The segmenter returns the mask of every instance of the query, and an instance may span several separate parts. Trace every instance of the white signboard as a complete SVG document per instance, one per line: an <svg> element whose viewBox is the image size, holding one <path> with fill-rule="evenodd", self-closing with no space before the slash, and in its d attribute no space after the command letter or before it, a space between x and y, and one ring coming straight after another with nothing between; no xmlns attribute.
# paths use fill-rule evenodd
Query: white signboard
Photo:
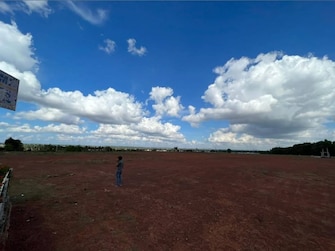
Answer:
<svg viewBox="0 0 335 251"><path fill-rule="evenodd" d="M19 85L19 80L6 73L1 70L0 71L0 107L1 107L15 111L16 107L17 97Z"/></svg>

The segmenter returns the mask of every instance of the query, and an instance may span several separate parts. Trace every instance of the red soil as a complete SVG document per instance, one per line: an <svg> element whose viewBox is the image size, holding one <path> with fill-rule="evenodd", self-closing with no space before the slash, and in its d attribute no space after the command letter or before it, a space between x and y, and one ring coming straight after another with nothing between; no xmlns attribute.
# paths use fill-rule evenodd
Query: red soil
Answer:
<svg viewBox="0 0 335 251"><path fill-rule="evenodd" d="M8 237L5 250L32 250L36 251L55 250L335 250L335 159L326 159L296 156L250 155L215 153L180 153L131 152L123 153L125 164L124 175L124 187L114 187L114 176L117 157L120 153L61 153L53 154L23 153L7 153L0 155L0 162L15 169L10 185L12 208Z"/></svg>

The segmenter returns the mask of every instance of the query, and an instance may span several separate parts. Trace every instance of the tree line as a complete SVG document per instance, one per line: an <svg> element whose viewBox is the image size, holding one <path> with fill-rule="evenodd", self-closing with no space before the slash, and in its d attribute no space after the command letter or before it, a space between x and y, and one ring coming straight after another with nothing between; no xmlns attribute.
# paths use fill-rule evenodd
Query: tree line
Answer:
<svg viewBox="0 0 335 251"><path fill-rule="evenodd" d="M326 139L323 141L321 141L313 143L308 143L296 144L290 147L276 147L271 149L270 152L272 154L276 154L297 155L307 155L312 156L310 155L316 156L320 156L320 155L322 151L326 151L328 150L331 156L335 156L335 141L332 142Z"/></svg>
<svg viewBox="0 0 335 251"><path fill-rule="evenodd" d="M335 141L332 142L326 139L325 140L313 143L308 143L296 144L292 146L288 147L277 147L273 148L269 151L263 151L258 153L282 154L289 155L309 155L320 156L321 152L329 150L330 156L335 156ZM49 144L47 145L39 145L38 149L34 149L37 151L56 152L56 151L73 152L99 151L120 151L120 149L107 146L104 147L100 146L95 147L89 146L72 145L64 146L58 146ZM15 139L11 138L6 139L4 143L4 148L1 150L8 151L22 151L26 150L23 143L19 139ZM225 152L231 153L233 150L229 149ZM133 150L139 150L137 149L130 149ZM28 151L32 151L29 148ZM177 149L175 147L173 150Z"/></svg>

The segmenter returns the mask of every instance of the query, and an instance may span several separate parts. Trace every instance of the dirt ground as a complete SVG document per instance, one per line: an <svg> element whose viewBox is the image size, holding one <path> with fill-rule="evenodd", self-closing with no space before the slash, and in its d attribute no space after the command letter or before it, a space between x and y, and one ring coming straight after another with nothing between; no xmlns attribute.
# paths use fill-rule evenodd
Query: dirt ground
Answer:
<svg viewBox="0 0 335 251"><path fill-rule="evenodd" d="M335 159L323 159L314 157L208 153L124 152L126 153L0 153L0 162L13 168L13 177L10 182L10 193L12 204L10 224L5 250L9 251L16 250L53 251L82 250L145 250L202 250L335 250ZM114 187L116 161L119 154L123 155L125 163L123 187Z"/></svg>

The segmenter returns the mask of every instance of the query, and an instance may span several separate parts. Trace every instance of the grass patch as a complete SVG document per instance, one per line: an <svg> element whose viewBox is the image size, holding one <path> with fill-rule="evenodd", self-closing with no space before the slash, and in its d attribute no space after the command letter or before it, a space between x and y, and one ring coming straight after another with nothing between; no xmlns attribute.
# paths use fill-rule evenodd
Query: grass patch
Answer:
<svg viewBox="0 0 335 251"><path fill-rule="evenodd" d="M124 213L120 214L117 218L119 218L117 219L123 222L135 223L136 221L135 217L132 215L128 213Z"/></svg>
<svg viewBox="0 0 335 251"><path fill-rule="evenodd" d="M9 190L9 194L13 203L13 204L17 204L24 203L27 201L36 201L41 200L46 198L50 198L52 190L52 189L51 185L46 185L39 183L35 180L29 179L24 179L16 180L15 178L11 180L11 182Z"/></svg>
<svg viewBox="0 0 335 251"><path fill-rule="evenodd" d="M1 177L5 176L8 171L9 171L10 167L5 165L0 164L0 177Z"/></svg>

